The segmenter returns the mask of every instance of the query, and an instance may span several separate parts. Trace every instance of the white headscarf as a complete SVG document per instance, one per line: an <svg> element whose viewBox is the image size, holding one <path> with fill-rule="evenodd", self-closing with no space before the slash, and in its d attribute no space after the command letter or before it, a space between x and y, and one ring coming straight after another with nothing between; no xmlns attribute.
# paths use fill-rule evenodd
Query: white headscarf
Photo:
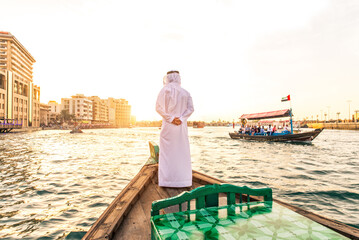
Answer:
<svg viewBox="0 0 359 240"><path fill-rule="evenodd" d="M164 88L166 88L166 91L170 92L169 97L169 101L168 110L171 111L176 107L177 102L179 94L181 90L181 78L178 72L171 72L164 76L163 80Z"/></svg>
<svg viewBox="0 0 359 240"><path fill-rule="evenodd" d="M168 85L168 84L172 83L176 85L181 85L181 78L179 74L180 73L175 72L171 72L173 73L170 73L164 76L163 81L164 86Z"/></svg>

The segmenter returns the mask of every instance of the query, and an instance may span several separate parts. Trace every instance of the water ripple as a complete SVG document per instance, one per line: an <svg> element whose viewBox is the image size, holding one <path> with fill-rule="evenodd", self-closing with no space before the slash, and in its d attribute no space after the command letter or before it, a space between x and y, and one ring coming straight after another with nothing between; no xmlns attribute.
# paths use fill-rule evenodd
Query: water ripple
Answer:
<svg viewBox="0 0 359 240"><path fill-rule="evenodd" d="M160 131L156 128L135 128L125 129L84 130L84 134L72 135L65 131L56 130L14 134L0 135L0 239L64 239L71 231L71 237L80 239L116 196L137 173L149 156L148 141L158 142ZM189 129L193 169L236 184L251 187L269 187L273 189L274 197L327 217L335 219L359 228L359 213L357 207L359 203L359 181L357 177L359 173L359 133L354 131L324 130L312 144L267 143L233 140L229 138L228 133L232 129L223 127L207 127L203 129Z"/></svg>

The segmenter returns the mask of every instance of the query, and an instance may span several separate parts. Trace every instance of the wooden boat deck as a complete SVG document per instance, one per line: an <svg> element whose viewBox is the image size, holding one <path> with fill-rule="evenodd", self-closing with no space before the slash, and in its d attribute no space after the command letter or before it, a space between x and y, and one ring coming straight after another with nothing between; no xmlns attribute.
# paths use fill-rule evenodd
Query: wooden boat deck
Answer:
<svg viewBox="0 0 359 240"><path fill-rule="evenodd" d="M141 170L119 195L116 198L100 217L82 239L151 239L151 228L150 224L151 210L151 206L153 201L175 196L184 191L188 191L206 184L225 183L220 180L193 170L193 186L186 188L166 188L158 186L157 178L158 164L152 164L150 165L145 165ZM288 204L275 199L274 201L296 212L336 231L352 239L359 239L359 229L354 228L333 220L328 219ZM165 210L160 214L178 211L174 206ZM225 195L219 201L219 205L225 205L226 201Z"/></svg>

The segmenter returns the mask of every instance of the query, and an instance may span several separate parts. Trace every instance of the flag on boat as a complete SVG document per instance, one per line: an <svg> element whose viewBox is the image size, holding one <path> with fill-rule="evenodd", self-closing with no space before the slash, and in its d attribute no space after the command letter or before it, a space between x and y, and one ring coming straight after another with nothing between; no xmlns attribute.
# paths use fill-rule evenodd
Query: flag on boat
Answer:
<svg viewBox="0 0 359 240"><path fill-rule="evenodd" d="M281 101L281 102L290 101L290 95L287 96L282 98Z"/></svg>

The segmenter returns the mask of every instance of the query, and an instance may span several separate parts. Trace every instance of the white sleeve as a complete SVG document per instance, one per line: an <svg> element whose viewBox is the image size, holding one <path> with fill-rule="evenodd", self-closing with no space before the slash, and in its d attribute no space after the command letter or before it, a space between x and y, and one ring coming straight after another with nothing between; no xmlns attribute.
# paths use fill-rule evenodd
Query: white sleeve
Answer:
<svg viewBox="0 0 359 240"><path fill-rule="evenodd" d="M167 122L172 123L172 122L175 117L172 116L166 112L166 91L163 89L162 89L159 94L156 103L156 110Z"/></svg>
<svg viewBox="0 0 359 240"><path fill-rule="evenodd" d="M192 98L189 93L187 101L187 108L180 118L181 121L183 122L183 121L188 119L194 111L193 102L192 103Z"/></svg>

